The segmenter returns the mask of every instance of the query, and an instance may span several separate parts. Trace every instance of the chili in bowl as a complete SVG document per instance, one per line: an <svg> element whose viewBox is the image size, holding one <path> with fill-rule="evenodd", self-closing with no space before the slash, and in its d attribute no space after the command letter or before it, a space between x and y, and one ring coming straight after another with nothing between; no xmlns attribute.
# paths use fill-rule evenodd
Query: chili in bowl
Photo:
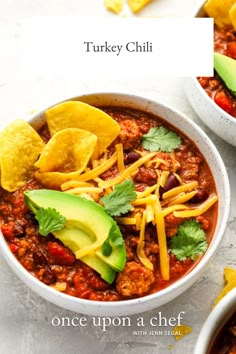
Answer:
<svg viewBox="0 0 236 354"><path fill-rule="evenodd" d="M202 353L203 354L231 354L236 353L236 289L233 289L220 301L212 311L208 317L201 330L196 344L194 354Z"/></svg>
<svg viewBox="0 0 236 354"><path fill-rule="evenodd" d="M5 143L3 153L10 149L27 136L27 142L14 151L28 151L27 145L30 140L34 141L35 155L26 157L24 162L6 155L1 155L1 230L0 245L4 257L21 279L44 298L64 308L87 314L112 316L139 313L162 305L173 299L193 284L214 254L222 239L229 214L230 196L228 177L222 160L215 147L202 130L182 114L154 101L131 95L102 93L76 97L52 106L35 115L26 127L24 122L18 121L3 131L1 137ZM13 175L14 166L9 167L12 163L21 164ZM16 126L18 131L13 140L11 135ZM31 158L36 162L29 162Z"/></svg>
<svg viewBox="0 0 236 354"><path fill-rule="evenodd" d="M214 77L206 77L190 78L186 79L185 92L193 108L203 122L216 134L224 140L232 145L236 146L236 97L228 88L216 71L214 71ZM216 23L214 26L214 52L224 55L235 60L236 60L236 30L232 27L220 28ZM207 15L203 6L196 12L196 17L206 17ZM232 72L232 79L236 74L236 73Z"/></svg>

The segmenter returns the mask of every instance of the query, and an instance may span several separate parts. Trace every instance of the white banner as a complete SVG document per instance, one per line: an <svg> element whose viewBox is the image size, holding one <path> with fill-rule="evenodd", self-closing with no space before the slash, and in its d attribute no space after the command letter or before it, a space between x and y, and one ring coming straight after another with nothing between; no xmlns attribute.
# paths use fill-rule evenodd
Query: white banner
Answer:
<svg viewBox="0 0 236 354"><path fill-rule="evenodd" d="M159 76L212 76L213 72L213 20L208 18L130 18L104 19L68 17L36 17L24 20L22 36L23 42L21 55L23 75L29 76L42 76L88 78L101 79L105 77L113 78L147 78L154 79Z"/></svg>

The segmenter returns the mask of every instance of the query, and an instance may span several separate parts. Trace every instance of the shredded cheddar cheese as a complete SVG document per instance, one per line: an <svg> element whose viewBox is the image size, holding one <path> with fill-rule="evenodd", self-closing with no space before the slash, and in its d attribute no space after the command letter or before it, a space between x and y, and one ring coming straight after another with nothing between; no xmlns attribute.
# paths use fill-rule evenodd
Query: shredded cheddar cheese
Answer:
<svg viewBox="0 0 236 354"><path fill-rule="evenodd" d="M147 204L146 209L146 219L147 223L152 222L153 222L155 218L154 217L154 213L153 206L151 204Z"/></svg>
<svg viewBox="0 0 236 354"><path fill-rule="evenodd" d="M185 218L198 216L201 215L207 211L212 205L216 203L218 199L216 195L214 195L210 197L204 202L199 206L193 209L189 209L184 211L175 211L174 214L175 217Z"/></svg>
<svg viewBox="0 0 236 354"><path fill-rule="evenodd" d="M141 222L140 235L138 244L137 249L137 254L139 259L147 269L152 270L153 270L153 265L149 260L146 255L144 249L145 234L146 218L146 209L143 213L142 219Z"/></svg>
<svg viewBox="0 0 236 354"><path fill-rule="evenodd" d="M115 152L109 159L96 168L87 172L84 173L79 176L78 176L77 180L80 181L86 181L94 179L106 171L114 165L117 160L117 156Z"/></svg>
<svg viewBox="0 0 236 354"><path fill-rule="evenodd" d="M118 169L120 173L124 171L125 169L124 161L123 148L123 144L119 143L120 144L116 144L115 147L117 155L117 159Z"/></svg>
<svg viewBox="0 0 236 354"><path fill-rule="evenodd" d="M92 183L76 181L72 180L70 180L66 182L61 185L61 190L64 191L72 188L83 187L93 187L94 185Z"/></svg>
<svg viewBox="0 0 236 354"><path fill-rule="evenodd" d="M166 183L166 181L168 177L170 172L168 171L162 171L160 178L160 182L159 182L161 187L164 187Z"/></svg>
<svg viewBox="0 0 236 354"><path fill-rule="evenodd" d="M152 186L147 188L142 192L137 192L137 199L138 199L144 198L149 195L156 190L156 189L158 185L159 184L156 184Z"/></svg>
<svg viewBox="0 0 236 354"><path fill-rule="evenodd" d="M136 225L136 218L132 217L116 217L116 221L120 224L125 225Z"/></svg>
<svg viewBox="0 0 236 354"><path fill-rule="evenodd" d="M182 192L184 192L192 190L198 187L198 182L196 181L195 181L173 188L167 192L166 191L163 195L163 200L164 200L177 195L178 194Z"/></svg>
<svg viewBox="0 0 236 354"><path fill-rule="evenodd" d="M157 235L160 253L160 266L161 274L164 280L169 280L170 274L169 256L168 255L166 236L165 227L164 217L162 211L159 199L155 198L153 202L154 211L156 227L157 229Z"/></svg>
<svg viewBox="0 0 236 354"><path fill-rule="evenodd" d="M101 193L102 191L102 189L97 187L76 187L78 188L73 188L65 191L66 193L78 195L84 193Z"/></svg>
<svg viewBox="0 0 236 354"><path fill-rule="evenodd" d="M177 204L185 203L186 202L190 200L197 192L198 191L194 191L178 196L173 200L169 203L167 204L170 206Z"/></svg>
<svg viewBox="0 0 236 354"><path fill-rule="evenodd" d="M120 183L129 177L133 172L137 170L137 168L144 164L145 162L150 160L155 154L156 153L151 153L144 156L135 162L127 168L118 176L112 179L105 181L104 182L99 184L99 187L104 188L105 188L116 185ZM81 176L82 178L82 175Z"/></svg>
<svg viewBox="0 0 236 354"><path fill-rule="evenodd" d="M135 214L136 224L136 230L139 231L141 227L142 214L139 212Z"/></svg>
<svg viewBox="0 0 236 354"><path fill-rule="evenodd" d="M177 205L173 205L164 209L162 209L162 212L164 217L173 212L174 211L179 210L188 209L188 206L187 206L183 204L175 204Z"/></svg>

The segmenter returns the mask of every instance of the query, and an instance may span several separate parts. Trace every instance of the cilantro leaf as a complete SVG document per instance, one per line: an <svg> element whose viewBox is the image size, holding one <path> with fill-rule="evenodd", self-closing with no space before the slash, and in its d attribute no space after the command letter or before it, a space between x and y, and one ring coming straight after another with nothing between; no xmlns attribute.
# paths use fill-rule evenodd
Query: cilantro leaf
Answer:
<svg viewBox="0 0 236 354"><path fill-rule="evenodd" d="M188 220L181 224L178 228L177 235L171 238L170 243L171 252L175 255L178 260L184 260L188 257L194 260L196 256L203 254L207 249L208 245L207 243L205 234L200 225L196 220Z"/></svg>
<svg viewBox="0 0 236 354"><path fill-rule="evenodd" d="M109 194L105 196L100 199L102 202L107 213L112 216L119 216L126 213L130 210L132 206L130 203L131 202L135 200L137 195L135 191L135 187L133 181L129 180L126 180L120 184L115 186L113 191Z"/></svg>
<svg viewBox="0 0 236 354"><path fill-rule="evenodd" d="M166 128L162 126L160 127L154 127L150 129L148 133L143 135L142 140L142 145L145 149L150 151L153 152L161 150L161 151L166 152L170 152L171 150L179 147L181 143L181 139L180 138L175 132L171 131L170 131Z"/></svg>
<svg viewBox="0 0 236 354"><path fill-rule="evenodd" d="M56 209L52 208L48 207L50 208L39 208L36 213L35 217L39 224L39 232L42 236L46 236L51 232L58 230L60 230L64 227L66 220L66 218L59 213Z"/></svg>
<svg viewBox="0 0 236 354"><path fill-rule="evenodd" d="M102 247L102 252L104 256L109 256L112 252L112 245L117 246L122 246L124 242L122 235L119 228L117 226L115 222L114 222L109 232L109 234L106 240L103 242Z"/></svg>

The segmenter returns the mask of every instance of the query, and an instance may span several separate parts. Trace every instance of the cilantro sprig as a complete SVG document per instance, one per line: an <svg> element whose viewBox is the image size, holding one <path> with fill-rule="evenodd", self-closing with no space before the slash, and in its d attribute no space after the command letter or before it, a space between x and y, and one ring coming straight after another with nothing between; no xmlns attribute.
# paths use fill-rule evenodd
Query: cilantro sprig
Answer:
<svg viewBox="0 0 236 354"><path fill-rule="evenodd" d="M180 138L175 132L171 131L166 128L162 126L160 127L152 127L149 131L148 133L143 135L141 145L147 150L152 151L150 152L160 151L167 152L171 152L172 149L175 149L179 147L181 143L181 139Z"/></svg>
<svg viewBox="0 0 236 354"><path fill-rule="evenodd" d="M52 208L48 207L50 208L39 208L35 214L35 217L39 224L39 231L40 235L45 236L46 236L51 232L55 231L60 230L64 227L66 220L66 218L59 213L56 209Z"/></svg>
<svg viewBox="0 0 236 354"><path fill-rule="evenodd" d="M177 259L183 261L188 257L194 260L196 256L203 254L207 249L208 245L206 239L205 233L202 229L199 223L195 220L186 220L183 224L179 225L177 235L171 238L170 243L171 252L175 255Z"/></svg>
<svg viewBox="0 0 236 354"><path fill-rule="evenodd" d="M102 202L107 213L112 216L119 216L128 212L132 207L131 202L135 200L137 195L135 191L135 186L132 180L126 180L120 184L115 186L113 191L109 194L101 198L101 203Z"/></svg>
<svg viewBox="0 0 236 354"><path fill-rule="evenodd" d="M112 245L117 246L122 246L124 242L122 235L119 228L117 226L114 221L114 223L109 232L109 234L105 241L103 242L102 247L102 252L104 256L109 256L112 252Z"/></svg>

